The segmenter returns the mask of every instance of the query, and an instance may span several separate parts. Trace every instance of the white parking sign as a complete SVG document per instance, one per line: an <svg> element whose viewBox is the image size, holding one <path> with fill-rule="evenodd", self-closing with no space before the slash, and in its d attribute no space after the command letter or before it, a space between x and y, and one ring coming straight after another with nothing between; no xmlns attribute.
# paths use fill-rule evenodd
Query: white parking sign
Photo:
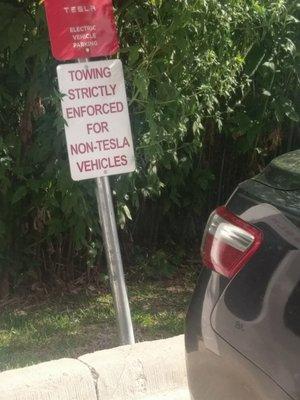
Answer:
<svg viewBox="0 0 300 400"><path fill-rule="evenodd" d="M120 60L115 60L96 61L80 63L64 64L57 67L59 87L62 96L62 105L63 115L66 122L65 129L72 180L81 180L131 172L135 170L135 162L133 145L128 108L122 64Z"/></svg>

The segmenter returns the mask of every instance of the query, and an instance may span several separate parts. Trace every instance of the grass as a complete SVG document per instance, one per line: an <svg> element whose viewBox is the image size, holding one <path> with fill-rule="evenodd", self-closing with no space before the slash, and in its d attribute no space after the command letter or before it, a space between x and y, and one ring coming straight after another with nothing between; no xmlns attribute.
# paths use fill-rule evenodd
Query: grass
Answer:
<svg viewBox="0 0 300 400"><path fill-rule="evenodd" d="M0 315L0 370L22 367L36 363L63 357L77 357L83 354L118 345L117 331L112 297L107 289L99 293L93 293L82 290L79 294L63 295L59 297L51 296L43 300L19 299L9 306L5 306ZM164 338L183 333L185 314L188 303L191 296L193 283L181 282L148 283L132 284L128 288L136 337L137 341Z"/></svg>

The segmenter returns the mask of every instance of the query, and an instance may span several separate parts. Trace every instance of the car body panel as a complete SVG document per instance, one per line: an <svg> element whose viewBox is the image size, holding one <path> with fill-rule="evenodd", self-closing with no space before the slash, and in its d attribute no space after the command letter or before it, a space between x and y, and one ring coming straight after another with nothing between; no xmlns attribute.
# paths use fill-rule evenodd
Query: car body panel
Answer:
<svg viewBox="0 0 300 400"><path fill-rule="evenodd" d="M212 271L204 270L199 278L197 286L193 296L187 317L187 326L185 338L186 344L186 350L187 372L190 391L193 400L291 400L290 396L272 380L273 379L235 349L215 332L210 322L210 316L214 306L214 299L218 299L220 289L224 284L223 278Z"/></svg>
<svg viewBox="0 0 300 400"><path fill-rule="evenodd" d="M278 210L272 206L263 204L251 208L241 215L243 219L261 228L264 234L264 245L243 270L230 283L219 299L211 315L212 326L217 333L267 374L294 399L300 399L300 337L297 333L297 323L300 323L299 314L295 308L292 320L294 327L286 323L286 313L290 314L292 308L287 308L288 301L297 288L300 282L300 230Z"/></svg>
<svg viewBox="0 0 300 400"><path fill-rule="evenodd" d="M276 180L276 175L255 178L240 184L225 206L233 213L261 230L264 237L262 246L241 271L231 280L203 267L187 314L186 325L186 354L189 386L193 400L268 400L300 400L300 194L298 182L300 176L294 167L299 160L289 157L293 162L293 178L289 183L284 181L287 166L282 167L282 179ZM277 182L276 188L270 186L272 179ZM297 190L282 190L292 187Z"/></svg>

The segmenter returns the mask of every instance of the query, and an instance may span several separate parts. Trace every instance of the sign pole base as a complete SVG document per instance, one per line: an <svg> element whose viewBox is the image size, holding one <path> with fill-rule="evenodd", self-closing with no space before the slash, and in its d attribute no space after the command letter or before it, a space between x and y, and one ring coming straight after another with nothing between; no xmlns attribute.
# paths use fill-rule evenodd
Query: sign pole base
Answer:
<svg viewBox="0 0 300 400"><path fill-rule="evenodd" d="M98 204L98 208L103 235L107 260L109 268L110 279L114 302L117 315L120 339L122 345L134 344L135 340L134 335L129 304L120 249L115 217L110 185L108 177L96 178L96 193Z"/></svg>

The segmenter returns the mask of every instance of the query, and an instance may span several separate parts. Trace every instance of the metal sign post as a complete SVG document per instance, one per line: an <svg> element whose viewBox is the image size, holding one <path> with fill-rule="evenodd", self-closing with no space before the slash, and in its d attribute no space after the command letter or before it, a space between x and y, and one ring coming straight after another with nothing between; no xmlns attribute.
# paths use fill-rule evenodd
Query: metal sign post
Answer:
<svg viewBox="0 0 300 400"><path fill-rule="evenodd" d="M134 335L126 286L121 255L113 205L109 179L108 177L101 177L96 179L96 191L99 213L104 239L106 255L109 269L110 279L118 322L119 334L122 344L131 344L135 343Z"/></svg>
<svg viewBox="0 0 300 400"><path fill-rule="evenodd" d="M135 343L135 339L127 291L121 254L117 229L109 179L108 175L95 179L96 185L96 195L98 207L99 220L102 230L106 256L110 279L110 283L113 296L114 304L118 325L119 338L122 345L130 345ZM78 62L85 62L90 61L87 59L78 59Z"/></svg>
<svg viewBox="0 0 300 400"><path fill-rule="evenodd" d="M91 61L84 59L78 59L78 63L58 65L57 69L60 92L66 95L62 99L63 115L67 123L65 128L71 175L75 181L96 178L96 193L98 204L98 208L103 235L112 291L119 330L121 344L131 344L135 342L125 281L114 210L109 180L110 175L130 172L135 169L135 163L124 78L121 60L113 60Z"/></svg>
<svg viewBox="0 0 300 400"><path fill-rule="evenodd" d="M113 12L112 0L81 0L81 5L74 5L73 0L45 0L45 5L53 56L59 60L72 60L77 59L78 63L58 65L57 69L59 88L63 95L62 102L63 115L66 122L65 130L71 175L73 180L77 181L96 178L98 208L102 229L115 308L118 322L121 344L134 344L134 336L126 287L113 205L112 196L108 176L135 171L135 159L122 63L119 59L90 62L86 57L99 57L115 54L119 47L118 37Z"/></svg>

